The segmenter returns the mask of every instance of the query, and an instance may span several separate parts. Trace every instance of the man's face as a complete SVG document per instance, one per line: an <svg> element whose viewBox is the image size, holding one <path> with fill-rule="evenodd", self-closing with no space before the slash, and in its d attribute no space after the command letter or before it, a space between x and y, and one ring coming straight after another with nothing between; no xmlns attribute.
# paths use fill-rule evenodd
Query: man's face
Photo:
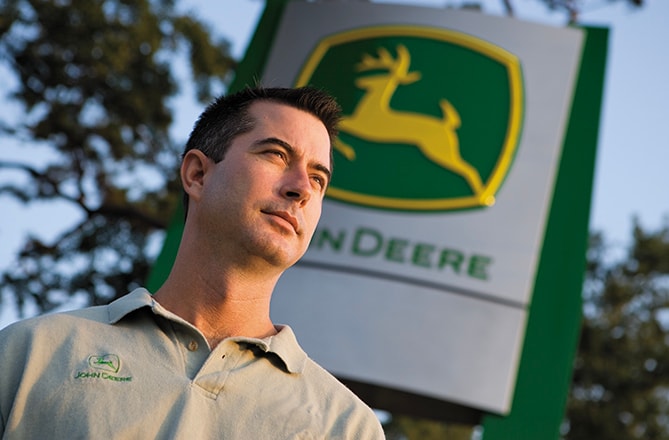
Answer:
<svg viewBox="0 0 669 440"><path fill-rule="evenodd" d="M283 269L292 265L304 254L320 217L323 197L330 178L330 140L325 126L313 115L286 105L265 101L252 103L248 113L256 120L255 129L234 139L223 160L216 164L211 163L204 175L201 199L198 204L199 221L222 258L241 259L239 263L263 260Z"/></svg>

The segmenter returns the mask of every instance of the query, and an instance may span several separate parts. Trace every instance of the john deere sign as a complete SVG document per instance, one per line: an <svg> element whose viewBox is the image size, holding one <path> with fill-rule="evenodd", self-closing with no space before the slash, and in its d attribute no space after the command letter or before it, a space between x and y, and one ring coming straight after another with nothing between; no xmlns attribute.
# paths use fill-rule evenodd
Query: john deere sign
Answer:
<svg viewBox="0 0 669 440"><path fill-rule="evenodd" d="M521 67L517 57L503 48L466 34L438 28L413 26L376 26L334 34L321 40L309 55L296 81L297 85L316 84L326 88L337 96L345 114L340 126L341 135L335 149L337 170L328 194L331 198L360 205L399 210L425 211L472 208L492 205L513 161L520 135L523 111L523 89Z"/></svg>
<svg viewBox="0 0 669 440"><path fill-rule="evenodd" d="M260 72L265 86L317 85L336 95L344 110L340 139L335 148L334 178L324 203L323 216L305 257L281 278L272 299L272 320L292 325L307 353L363 395L375 407L396 410L398 401L422 404L419 415L454 419L453 412L443 410L443 403L461 414L479 411L503 416L485 423L485 438L556 438L566 393L554 384L566 384L576 336L597 123L606 40L602 33L574 28L554 28L472 12L360 2L317 2L268 0L261 22L235 84L255 82ZM166 262L178 244L177 222L159 259ZM548 425L555 435L543 435Z"/></svg>
<svg viewBox="0 0 669 440"><path fill-rule="evenodd" d="M305 258L281 278L273 297L273 320L292 324L308 353L341 378L501 414L510 412L527 319L576 80L584 38L579 29L559 29L475 13L432 8L374 4L369 2L295 2L285 6L261 80L267 86L317 85L336 95L344 110L340 140L335 149L334 177L325 201L322 218Z"/></svg>
<svg viewBox="0 0 669 440"><path fill-rule="evenodd" d="M307 352L375 407L403 413L477 423L481 413L493 413L483 420L485 440L558 438L579 325L580 298L599 111L605 62L607 31L600 29L555 28L463 11L361 2L317 2L269 0L232 90L255 82L261 73L264 86L316 85L335 93L343 107L342 135L335 149L334 178L324 204L322 219L305 257L281 278L272 299L272 320L291 324ZM164 278L178 247L182 215L173 224L149 285L154 290Z"/></svg>

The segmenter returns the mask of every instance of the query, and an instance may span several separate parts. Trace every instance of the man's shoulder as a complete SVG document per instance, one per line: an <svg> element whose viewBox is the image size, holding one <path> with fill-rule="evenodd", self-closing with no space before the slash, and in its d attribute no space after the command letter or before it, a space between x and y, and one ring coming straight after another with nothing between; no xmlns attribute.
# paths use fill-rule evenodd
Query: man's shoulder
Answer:
<svg viewBox="0 0 669 440"><path fill-rule="evenodd" d="M138 289L109 304L105 305L92 306L65 311L54 312L17 321L0 330L0 341L10 336L14 337L25 336L33 336L39 334L57 334L70 329L85 329L89 326L94 326L111 324L126 314L146 303L143 297L145 290Z"/></svg>
<svg viewBox="0 0 669 440"><path fill-rule="evenodd" d="M7 340L11 340L28 338L32 338L38 335L53 336L67 329L79 327L85 322L103 324L108 322L108 314L105 309L106 306L96 306L76 310L57 312L24 319L15 322L0 330L0 343Z"/></svg>
<svg viewBox="0 0 669 440"><path fill-rule="evenodd" d="M384 438L382 429L377 416L370 407L325 368L308 356L300 346L291 328L285 325L281 325L279 335L272 338L267 349L278 355L284 362L289 383L291 399L311 408L313 420L318 420L322 423L321 430L328 433L327 438L353 438L380 439Z"/></svg>
<svg viewBox="0 0 669 440"><path fill-rule="evenodd" d="M271 342L266 349L275 353L281 358L286 365L288 372L293 373L299 373L299 375L293 375L294 378L300 377L303 383L302 386L309 389L313 392L323 395L332 395L336 399L362 403L357 396L353 393L332 374L314 360L308 356L299 343L291 327L287 325L279 325L279 334L271 338Z"/></svg>
<svg viewBox="0 0 669 440"><path fill-rule="evenodd" d="M365 432L370 439L383 438L383 433L378 418L372 409L331 373L312 359L308 358L303 374L303 380L318 393L320 401L327 404L328 409L336 413L339 420L333 422L334 427L338 425L341 430L353 432Z"/></svg>
<svg viewBox="0 0 669 440"><path fill-rule="evenodd" d="M112 324L119 319L134 310L148 303L145 297L148 293L143 289L137 289L107 305L91 306L72 310L55 312L20 320L9 325L0 331L0 343L5 340L10 339L35 337L39 335L54 336L72 331L85 331L90 328Z"/></svg>
<svg viewBox="0 0 669 440"><path fill-rule="evenodd" d="M359 398L342 383L331 373L311 358L307 358L306 364L303 373L305 377L305 380L323 389L323 392L335 393L349 399L357 399Z"/></svg>

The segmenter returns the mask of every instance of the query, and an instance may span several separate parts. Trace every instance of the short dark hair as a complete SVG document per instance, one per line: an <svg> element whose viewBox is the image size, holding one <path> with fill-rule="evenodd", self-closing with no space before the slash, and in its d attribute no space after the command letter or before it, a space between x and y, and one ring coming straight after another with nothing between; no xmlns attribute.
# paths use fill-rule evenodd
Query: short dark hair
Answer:
<svg viewBox="0 0 669 440"><path fill-rule="evenodd" d="M332 148L338 133L337 125L341 117L341 108L334 98L324 91L314 87L307 86L298 88L278 88L248 87L238 92L215 99L202 113L195 124L187 142L183 155L193 149L198 149L215 162L220 162L224 157L233 140L238 136L253 130L256 122L248 110L252 103L259 101L269 101L287 105L307 112L317 117L324 125L330 137L330 160L332 164ZM188 210L188 195L184 192L183 204L186 215Z"/></svg>

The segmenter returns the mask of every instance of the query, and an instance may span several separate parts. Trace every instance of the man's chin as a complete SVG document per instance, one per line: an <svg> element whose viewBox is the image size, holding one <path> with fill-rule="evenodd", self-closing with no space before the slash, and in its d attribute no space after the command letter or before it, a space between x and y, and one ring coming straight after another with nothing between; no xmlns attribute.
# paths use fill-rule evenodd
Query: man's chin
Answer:
<svg viewBox="0 0 669 440"><path fill-rule="evenodd" d="M300 253L297 256L294 252L290 252L280 249L276 249L272 252L266 253L264 257L267 262L273 266L277 267L278 269L285 270L293 266L300 260L304 253Z"/></svg>

